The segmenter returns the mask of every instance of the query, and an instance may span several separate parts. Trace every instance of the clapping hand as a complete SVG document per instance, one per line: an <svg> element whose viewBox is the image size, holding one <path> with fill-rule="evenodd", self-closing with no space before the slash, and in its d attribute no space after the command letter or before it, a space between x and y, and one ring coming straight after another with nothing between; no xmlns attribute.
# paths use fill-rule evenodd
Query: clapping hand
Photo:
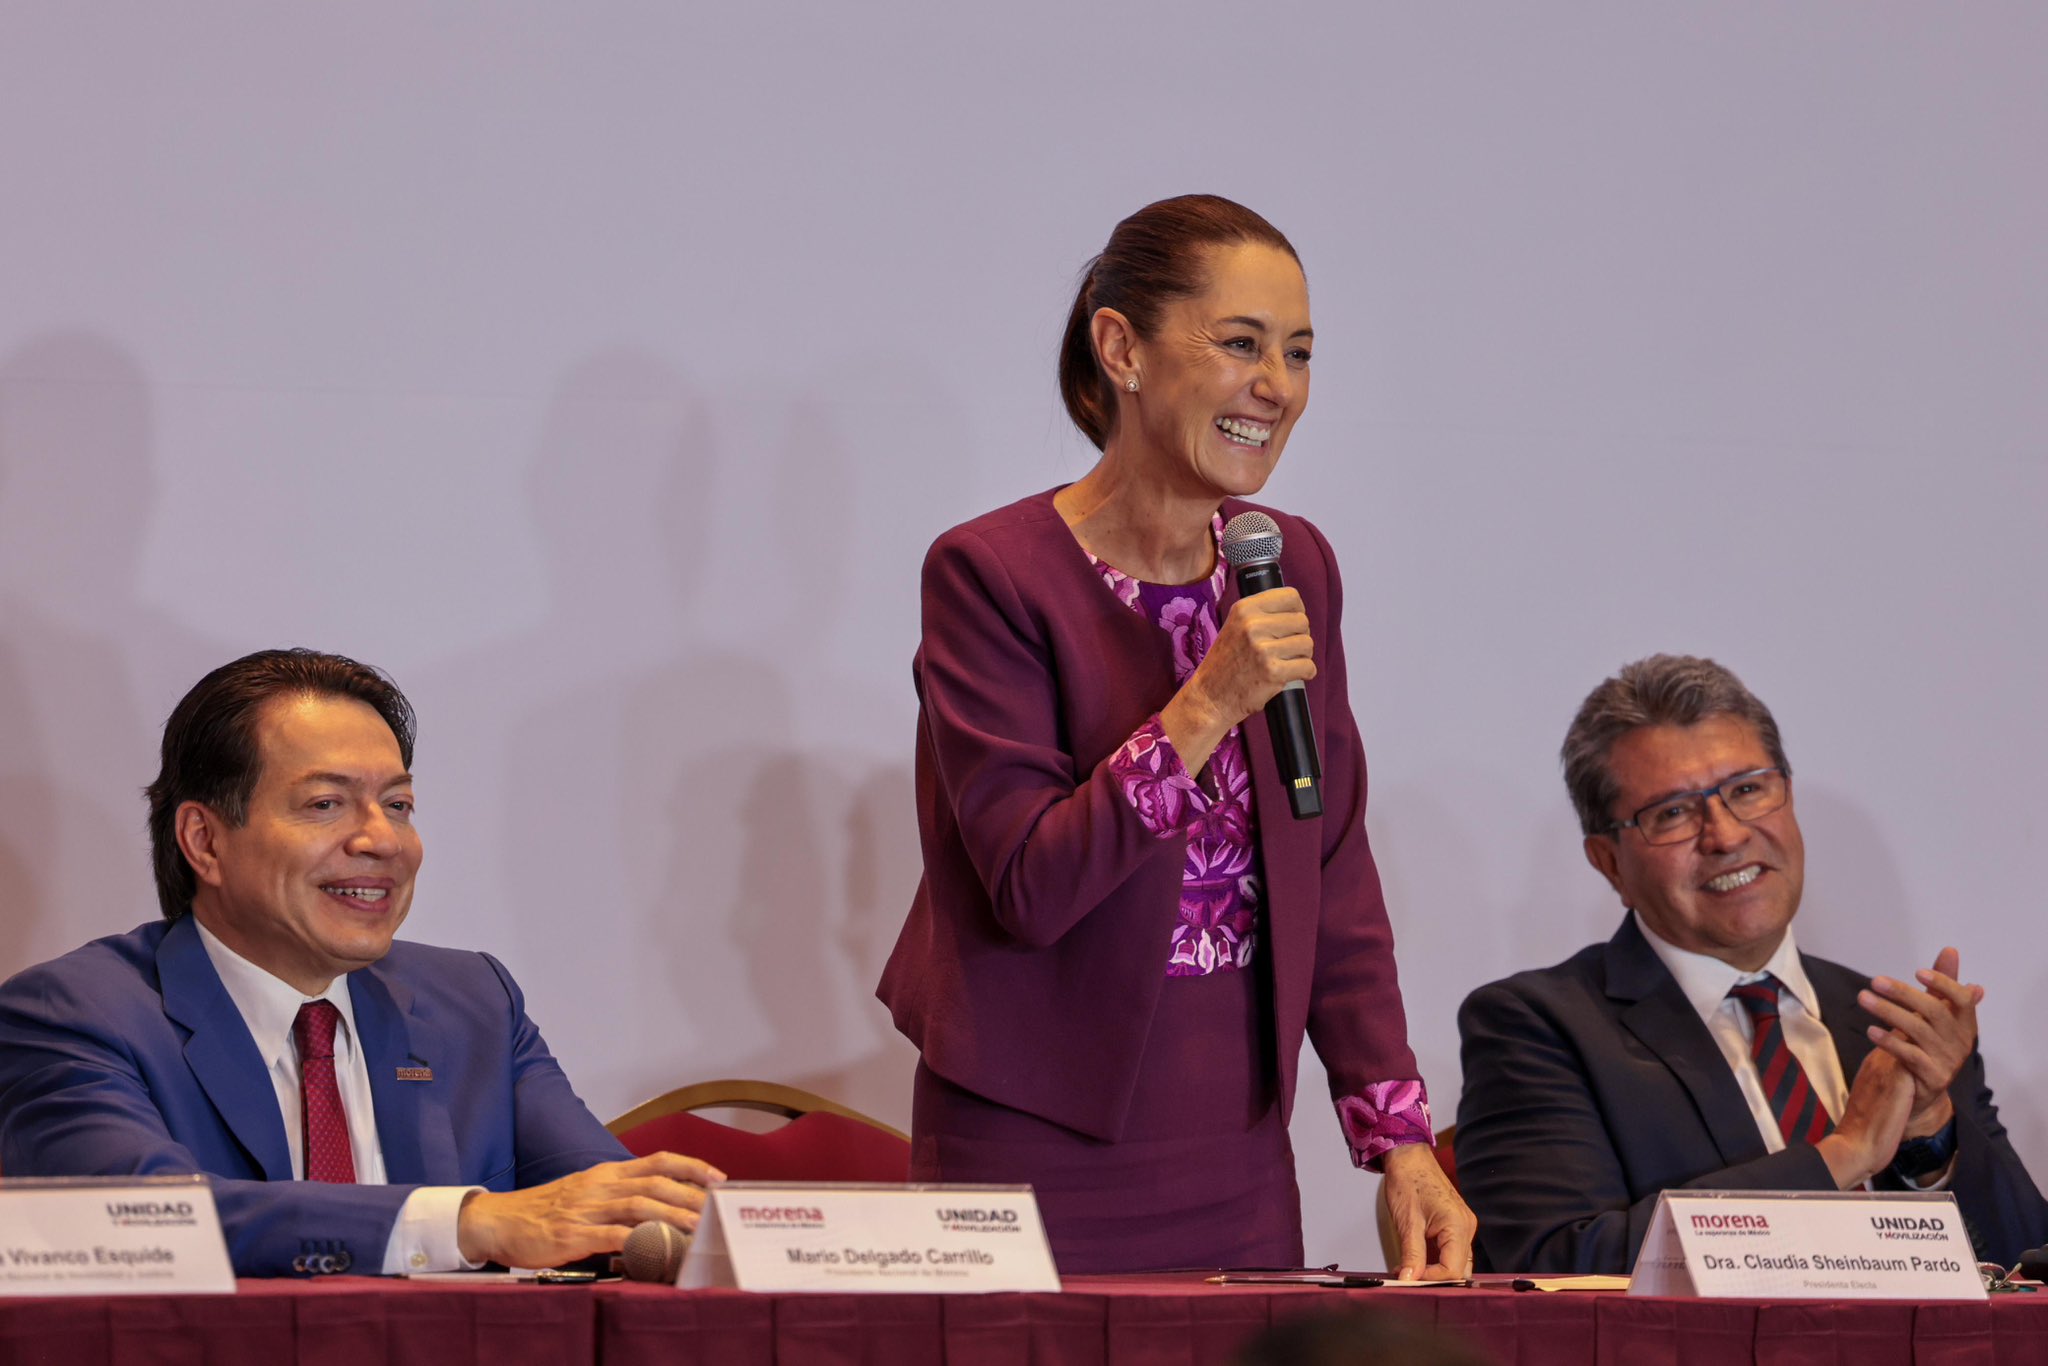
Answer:
<svg viewBox="0 0 2048 1366"><path fill-rule="evenodd" d="M1879 976L1858 997L1859 1004L1880 1022L1867 1030L1874 1044L1896 1059L1914 1083L1912 1110L1905 1128L1906 1137L1925 1137L1941 1130L1954 1116L1947 1090L1977 1045L1976 1008L1985 995L1982 986L1959 982L1959 953L1954 947L1943 947L1931 968L1914 974L1921 987Z"/></svg>

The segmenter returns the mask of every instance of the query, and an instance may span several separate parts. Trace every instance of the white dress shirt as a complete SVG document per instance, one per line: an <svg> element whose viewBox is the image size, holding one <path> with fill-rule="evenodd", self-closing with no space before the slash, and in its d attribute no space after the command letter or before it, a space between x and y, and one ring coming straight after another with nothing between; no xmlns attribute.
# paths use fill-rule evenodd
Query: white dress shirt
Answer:
<svg viewBox="0 0 2048 1366"><path fill-rule="evenodd" d="M1779 947L1761 970L1745 973L1719 959L1680 948L1661 939L1635 911L1636 925L1708 1028L1725 1057L1769 1152L1775 1153L1787 1147L1752 1058L1753 1023L1748 1009L1727 994L1734 986L1759 981L1768 973L1780 981L1780 1020L1784 1038L1832 1121L1840 1121L1849 1091L1838 1053L1823 1021L1815 991L1805 972L1789 925ZM1953 1165L1931 1179L1907 1182L1919 1190L1945 1189Z"/></svg>
<svg viewBox="0 0 2048 1366"><path fill-rule="evenodd" d="M1728 993L1734 987L1774 975L1782 986L1779 1010L1784 1038L1832 1121L1841 1119L1848 1089L1834 1043L1823 1021L1814 988L1805 974L1790 926L1777 950L1761 970L1745 973L1718 958L1682 949L1661 939L1636 912L1636 925L1708 1028L1725 1057L1770 1153L1787 1147L1752 1058L1754 1031L1749 1011Z"/></svg>
<svg viewBox="0 0 2048 1366"><path fill-rule="evenodd" d="M341 1015L334 1041L334 1071L347 1124L358 1184L387 1184L366 1060L356 1045L351 993L345 977L336 977L319 996L312 997L239 955L195 919L195 926L214 968L265 1061L281 1113L295 1178L304 1179L305 1159L302 1126L301 1070L292 1028L302 1005L317 998L331 1002ZM462 1198L476 1187L418 1187L402 1205L384 1252L383 1274L476 1268L459 1254L457 1231Z"/></svg>

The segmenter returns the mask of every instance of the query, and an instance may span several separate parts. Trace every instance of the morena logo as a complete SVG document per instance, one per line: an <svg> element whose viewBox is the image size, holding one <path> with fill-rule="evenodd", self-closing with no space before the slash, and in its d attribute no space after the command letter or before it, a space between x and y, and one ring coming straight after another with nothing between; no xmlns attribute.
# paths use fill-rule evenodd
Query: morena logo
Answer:
<svg viewBox="0 0 2048 1366"><path fill-rule="evenodd" d="M756 1206L741 1206L737 1212L740 1222L751 1227L802 1227L819 1228L825 1226L823 1211L815 1207L791 1206L768 1207Z"/></svg>
<svg viewBox="0 0 2048 1366"><path fill-rule="evenodd" d="M1766 1217L1760 1214L1711 1214L1695 1213L1690 1216L1692 1226L1697 1229L1768 1231L1770 1226Z"/></svg>

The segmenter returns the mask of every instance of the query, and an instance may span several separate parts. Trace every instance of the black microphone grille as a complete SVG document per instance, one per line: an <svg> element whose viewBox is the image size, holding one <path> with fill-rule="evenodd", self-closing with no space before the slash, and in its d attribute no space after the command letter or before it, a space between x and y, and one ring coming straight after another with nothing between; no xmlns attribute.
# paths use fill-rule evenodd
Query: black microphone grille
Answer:
<svg viewBox="0 0 2048 1366"><path fill-rule="evenodd" d="M1222 551L1227 561L1234 567L1277 561L1281 554L1283 539L1279 528L1271 517L1262 512L1248 511L1234 516L1226 525L1223 532Z"/></svg>
<svg viewBox="0 0 2048 1366"><path fill-rule="evenodd" d="M675 1283L689 1245L689 1237L669 1224L650 1220L636 1226L625 1241L620 1258L620 1270L628 1280L665 1284Z"/></svg>

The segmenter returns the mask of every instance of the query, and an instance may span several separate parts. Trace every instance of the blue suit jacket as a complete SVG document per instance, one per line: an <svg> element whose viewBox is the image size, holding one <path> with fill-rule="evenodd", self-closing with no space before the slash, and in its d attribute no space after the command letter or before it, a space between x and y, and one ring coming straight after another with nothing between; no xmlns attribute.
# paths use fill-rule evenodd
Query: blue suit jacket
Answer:
<svg viewBox="0 0 2048 1366"><path fill-rule="evenodd" d="M1659 1192L1671 1188L1738 1190L1834 1190L1834 1183L1818 1150L1802 1142L1769 1154L1736 1080L1710 1032L1630 916L1612 939L1551 968L1521 973L1473 992L1459 1012L1465 1074L1455 1149L1460 1189L1479 1219L1477 1257L1482 1270L1621 1274L1635 1261ZM1957 1123L1957 1150L1950 1184L1981 1257L2007 1264L2048 1238L2048 1208L2000 1123L1980 1055L1974 1051L1949 1088ZM1872 1046L1863 1030L1875 1022L1855 1000L1869 979L1843 966L1801 954L1846 1077L1852 1080Z"/></svg>
<svg viewBox="0 0 2048 1366"><path fill-rule="evenodd" d="M477 1185L499 1192L539 1184L627 1154L578 1099L525 1012L521 993L502 965L488 955L396 942L382 961L348 975L354 1017L368 1071L389 1186L331 1185L294 1180L282 1118L267 1068L188 916L100 940L13 977L0 990L0 1172L14 1176L210 1174L236 1272L248 1276L288 1274L310 1256L335 1269L378 1270L399 1208L417 1185ZM432 1080L400 1080L399 1068L427 1068Z"/></svg>

